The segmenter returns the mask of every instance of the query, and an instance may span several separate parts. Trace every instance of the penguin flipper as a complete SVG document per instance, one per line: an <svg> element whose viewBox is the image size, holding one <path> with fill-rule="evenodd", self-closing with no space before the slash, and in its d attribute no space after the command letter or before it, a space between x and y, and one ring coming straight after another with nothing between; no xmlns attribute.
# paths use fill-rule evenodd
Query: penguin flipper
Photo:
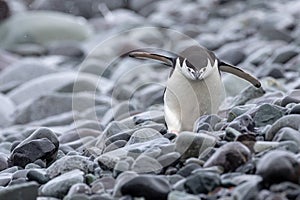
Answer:
<svg viewBox="0 0 300 200"><path fill-rule="evenodd" d="M225 72L233 74L245 80L246 80L256 87L259 88L261 87L261 84L259 80L248 73L239 68L236 67L224 62L220 62L219 66L219 70Z"/></svg>
<svg viewBox="0 0 300 200"><path fill-rule="evenodd" d="M144 51L133 51L129 53L129 57L131 57L141 59L151 59L163 62L163 64L168 65L166 66L174 67L174 62L173 58L158 54L154 53L152 53Z"/></svg>

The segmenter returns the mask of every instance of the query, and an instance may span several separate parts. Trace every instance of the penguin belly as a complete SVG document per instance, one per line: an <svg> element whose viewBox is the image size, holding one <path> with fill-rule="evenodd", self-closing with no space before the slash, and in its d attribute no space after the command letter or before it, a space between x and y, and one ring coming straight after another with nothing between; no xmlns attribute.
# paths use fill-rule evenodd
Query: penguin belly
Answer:
<svg viewBox="0 0 300 200"><path fill-rule="evenodd" d="M200 116L207 114L213 114L217 113L220 106L225 97L224 87L217 67L216 67L209 76L204 79L200 80L192 80L188 79L178 70L181 70L176 67L172 75L168 80L166 90L164 96L164 104L165 118L167 126L169 131L174 131L178 132L185 131L192 131L194 123Z"/></svg>

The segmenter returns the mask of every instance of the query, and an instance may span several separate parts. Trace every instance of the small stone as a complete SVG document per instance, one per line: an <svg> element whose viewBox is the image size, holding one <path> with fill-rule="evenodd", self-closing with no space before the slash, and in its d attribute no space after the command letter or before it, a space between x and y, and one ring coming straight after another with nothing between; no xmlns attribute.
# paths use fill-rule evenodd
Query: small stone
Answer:
<svg viewBox="0 0 300 200"><path fill-rule="evenodd" d="M47 183L50 179L46 174L47 173L42 173L41 171L37 170L29 170L27 174L27 176L28 180L33 181L35 181L39 183L39 184L43 184Z"/></svg>
<svg viewBox="0 0 300 200"><path fill-rule="evenodd" d="M156 173L158 174L163 168L163 167L157 160L153 158L142 154L136 159L132 166L132 170L138 173Z"/></svg>
<svg viewBox="0 0 300 200"><path fill-rule="evenodd" d="M38 195L38 184L34 182L25 182L27 183L22 183L11 186L0 190L0 199L24 199L33 200L37 199Z"/></svg>
<svg viewBox="0 0 300 200"><path fill-rule="evenodd" d="M0 13L1 13L0 16L0 21L2 21L8 17L9 17L10 13L10 9L8 3L5 1L1 0L0 3L1 12Z"/></svg>
<svg viewBox="0 0 300 200"><path fill-rule="evenodd" d="M3 154L0 154L0 171L1 171L8 168L8 164L7 159Z"/></svg>
<svg viewBox="0 0 300 200"><path fill-rule="evenodd" d="M115 141L107 146L104 150L103 153L109 152L123 147L127 144L127 141L125 140L119 140Z"/></svg>
<svg viewBox="0 0 300 200"><path fill-rule="evenodd" d="M266 135L266 140L271 141L279 130L284 127L289 127L296 130L299 130L300 124L300 116L295 114L290 115L284 116L277 120L267 132Z"/></svg>
<svg viewBox="0 0 300 200"><path fill-rule="evenodd" d="M66 156L58 160L48 167L46 171L50 178L53 178L61 174L63 174L72 170L78 169L86 173L87 173L92 169L89 169L93 166L93 162L88 160L88 159L89 158L77 155L76 155L72 156Z"/></svg>
<svg viewBox="0 0 300 200"><path fill-rule="evenodd" d="M254 131L255 123L250 115L246 114L242 114L234 119L233 121L228 124L228 128L229 127L233 128L239 132L243 133L246 132L252 132Z"/></svg>
<svg viewBox="0 0 300 200"><path fill-rule="evenodd" d="M269 26L264 26L260 29L260 33L262 37L267 39L268 40L280 40L288 42L291 42L293 39L289 34L281 30L276 29L275 27Z"/></svg>
<svg viewBox="0 0 300 200"><path fill-rule="evenodd" d="M93 192L91 192L91 188L87 185L84 183L77 183L73 185L72 185L68 192L68 194L63 198L68 198L72 199L72 197L76 196L78 194L84 194L89 195Z"/></svg>
<svg viewBox="0 0 300 200"><path fill-rule="evenodd" d="M176 138L175 145L175 151L179 152L182 156L181 157L182 160L184 160L191 157L198 157L206 148L211 147L215 145L217 140L215 137L205 134L201 133L185 132L183 132L179 134L180 135Z"/></svg>
<svg viewBox="0 0 300 200"><path fill-rule="evenodd" d="M220 185L220 176L217 174L209 172L205 172L201 173L197 173L190 176L186 179L184 186L187 192L193 194L199 194L203 193L206 194L213 191L214 189Z"/></svg>
<svg viewBox="0 0 300 200"><path fill-rule="evenodd" d="M288 127L284 127L280 129L277 133L273 139L273 141L279 141L277 142L284 141L288 141L290 140L295 141L299 146L300 144L300 140L299 135L300 137L300 132Z"/></svg>
<svg viewBox="0 0 300 200"><path fill-rule="evenodd" d="M263 96L265 93L265 92L262 87L258 88L253 87L255 86L249 85L248 87L243 90L240 94L233 99L232 105L236 106L245 104L247 102L250 100Z"/></svg>
<svg viewBox="0 0 300 200"><path fill-rule="evenodd" d="M165 178L154 176L146 175L142 175L132 179L123 185L121 189L122 194L124 195L128 194L134 197L143 197L147 200L151 200L155 199L160 200L166 200L171 189L171 188L168 182Z"/></svg>
<svg viewBox="0 0 300 200"><path fill-rule="evenodd" d="M274 63L279 63L283 64L287 62L291 59L299 54L299 53L296 48L290 46L286 46L286 47L281 48L276 51L275 50L275 54L273 60Z"/></svg>
<svg viewBox="0 0 300 200"><path fill-rule="evenodd" d="M100 179L99 180L103 185L105 190L112 190L114 187L115 183L115 179L109 176L107 177L103 177Z"/></svg>
<svg viewBox="0 0 300 200"><path fill-rule="evenodd" d="M114 171L113 170L114 177L116 177L123 172L128 171L130 167L130 164L124 160L120 160L120 162L119 160L115 166Z"/></svg>
<svg viewBox="0 0 300 200"><path fill-rule="evenodd" d="M253 118L255 125L259 127L269 125L267 124L272 124L284 115L284 111L278 107L274 105L268 104L264 104L260 106L259 106Z"/></svg>
<svg viewBox="0 0 300 200"><path fill-rule="evenodd" d="M41 190L41 194L45 196L49 196L53 197L62 198L65 196L68 191L72 186L73 185L77 183L81 183L84 181L83 172L77 169L70 171L51 180L45 184Z"/></svg>
<svg viewBox="0 0 300 200"><path fill-rule="evenodd" d="M249 149L245 146L239 142L230 142L226 144L217 149L215 153L205 162L204 167L218 166L222 166L223 167L225 172L233 171L238 167L246 163L251 157L251 153Z"/></svg>
<svg viewBox="0 0 300 200"><path fill-rule="evenodd" d="M58 147L59 143L57 137L53 131L49 129L45 128L40 128L35 131L27 138L15 147L12 152L9 159L10 164L19 166L24 167L29 163L31 163L39 159L45 159L48 163L52 162L55 158L58 150Z"/></svg>
<svg viewBox="0 0 300 200"><path fill-rule="evenodd" d="M134 132L130 138L127 144L128 145L134 144L136 143L140 143L152 140L158 138L162 138L163 136L157 131L153 129L147 128L143 128Z"/></svg>
<svg viewBox="0 0 300 200"><path fill-rule="evenodd" d="M187 177L191 175L194 170L201 168L201 166L197 164L193 163L189 163L191 164L188 164L181 168L177 173L179 175L183 177Z"/></svg>
<svg viewBox="0 0 300 200"><path fill-rule="evenodd" d="M207 124L211 127L211 130L216 130L214 129L216 124L220 122L221 122L222 119L219 116L215 115L203 115L205 116L201 116L199 119L198 118L194 124L194 128L193 131L198 133L201 131L199 130L204 130L203 127L201 129L202 124L206 123Z"/></svg>
<svg viewBox="0 0 300 200"><path fill-rule="evenodd" d="M122 196L121 191L122 186L134 178L138 176L139 175L135 172L131 171L126 171L124 172L117 177L116 182L113 193L113 196L117 198Z"/></svg>
<svg viewBox="0 0 300 200"><path fill-rule="evenodd" d="M289 181L293 182L298 183L298 179L300 171L300 166L297 160L295 155L289 152L280 150L273 150L264 155L259 161L257 165L257 169L256 174L262 176L264 183L268 185L285 181Z"/></svg>
<svg viewBox="0 0 300 200"><path fill-rule="evenodd" d="M0 186L7 186L12 179L12 174L8 173L1 172L0 177Z"/></svg>
<svg viewBox="0 0 300 200"><path fill-rule="evenodd" d="M198 196L189 194L181 191L177 191L175 190L176 191L171 191L168 196L168 200L179 200L183 199L188 200L199 200L199 197Z"/></svg>
<svg viewBox="0 0 300 200"><path fill-rule="evenodd" d="M240 184L236 187L234 189L232 193L232 197L236 199L257 199L259 191L262 189L260 182L261 184L261 178L257 178L259 179L249 180L247 181L241 184Z"/></svg>
<svg viewBox="0 0 300 200"><path fill-rule="evenodd" d="M230 110L228 114L227 121L230 122L232 121L239 116L240 116L250 110L254 108L257 105L251 104L245 104L247 105L237 106L235 107Z"/></svg>
<svg viewBox="0 0 300 200"><path fill-rule="evenodd" d="M38 139L30 141L28 141L28 143L20 145L14 149L14 150L9 160L12 164L13 165L24 167L29 163L31 163L38 159L44 159L48 158L48 155L52 155L56 152L56 148L54 144L46 138L41 138L43 139Z"/></svg>
<svg viewBox="0 0 300 200"><path fill-rule="evenodd" d="M172 153L164 154L161 156L157 158L157 161L161 164L162 168L163 166L164 168L174 164L177 163L177 162L179 159L181 155L177 152L170 152Z"/></svg>

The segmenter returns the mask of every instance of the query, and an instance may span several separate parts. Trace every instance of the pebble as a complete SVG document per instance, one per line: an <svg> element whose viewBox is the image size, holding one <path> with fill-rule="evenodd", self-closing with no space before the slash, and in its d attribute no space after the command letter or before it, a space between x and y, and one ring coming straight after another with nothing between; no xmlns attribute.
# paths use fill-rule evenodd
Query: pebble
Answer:
<svg viewBox="0 0 300 200"><path fill-rule="evenodd" d="M213 147L216 143L217 139L214 137L207 134L201 133L185 132L181 132L177 138L176 137L175 146L175 151L180 153L181 155L181 159L184 160L190 157L198 157L205 149L209 147Z"/></svg>
<svg viewBox="0 0 300 200"><path fill-rule="evenodd" d="M266 1L195 1L167 0L163 1L143 0L120 1L114 0L67 0L42 0L6 1L0 0L2 7L0 14L0 128L0 199L96 199L110 200L155 199L294 199L300 198L298 166L300 158L299 122L300 83L298 79L299 65L299 14L300 4L296 2ZM164 49L170 52L180 52L197 42L212 51L222 60L243 69L261 81L263 87L257 90L247 81L228 73L221 73L226 95L218 113L199 116L191 132L169 133L166 127L163 108L163 94L170 70L158 62L133 59L127 56L129 51L149 48ZM157 27L136 28L142 25Z"/></svg>
<svg viewBox="0 0 300 200"><path fill-rule="evenodd" d="M140 174L150 173L154 173L158 174L163 168L159 161L153 158L142 154L135 160L132 166L132 170Z"/></svg>
<svg viewBox="0 0 300 200"><path fill-rule="evenodd" d="M66 194L72 186L73 185L77 183L83 183L84 180L83 175L84 173L81 171L77 169L70 171L63 174L53 179L52 179L43 186L41 190L41 194L44 196L48 196L52 197L61 198L66 195Z"/></svg>
<svg viewBox="0 0 300 200"><path fill-rule="evenodd" d="M251 155L250 150L245 146L239 142L230 142L217 149L215 153L205 162L204 167L219 166L223 167L224 171L226 172L233 171L240 166L244 164L250 159Z"/></svg>
<svg viewBox="0 0 300 200"><path fill-rule="evenodd" d="M168 196L168 200L178 200L182 199L191 200L199 200L200 198L198 196L189 194L188 193L174 190L175 191L170 192Z"/></svg>
<svg viewBox="0 0 300 200"><path fill-rule="evenodd" d="M89 25L85 23L82 20L67 14L57 13L58 12L41 11L37 12L33 11L26 13L21 13L14 15L6 21L0 26L0 35L2 35L0 42L1 46L8 48L12 47L14 45L29 42L35 42L41 44L45 44L51 42L57 41L68 40L80 41L89 38L92 34L92 30ZM18 27L17 31L14 30L15 27ZM18 24L22 24L24 26L18 26ZM34 21L36 23L31 23ZM27 37L22 37L25 35Z"/></svg>
<svg viewBox="0 0 300 200"><path fill-rule="evenodd" d="M169 184L165 178L148 175L141 175L132 179L128 182L123 185L121 189L122 194L124 195L128 194L134 197L143 197L147 200L155 199L160 200L162 200L167 199L168 195L169 191L170 193L171 188Z"/></svg>
<svg viewBox="0 0 300 200"><path fill-rule="evenodd" d="M90 167L93 167L93 162L89 160L85 157L77 155L72 155L74 156L65 156L60 159L56 161L50 166L48 167L46 171L50 178L53 178L61 174L77 169L82 171L83 172L87 173L92 170L94 170Z"/></svg>
<svg viewBox="0 0 300 200"><path fill-rule="evenodd" d="M295 155L289 152L280 150L275 150L269 152L262 157L257 164L257 169L256 174L260 175L262 177L265 184L268 185L285 181L289 181L297 183L298 181L299 173L299 169L300 167Z"/></svg>
<svg viewBox="0 0 300 200"><path fill-rule="evenodd" d="M53 131L49 129L45 128L40 128L35 131L27 138L15 147L12 152L9 159L9 164L19 166L24 168L28 163L31 163L39 159L41 159L46 160L48 164L54 160L58 150L58 147L59 143L57 137Z"/></svg>
<svg viewBox="0 0 300 200"><path fill-rule="evenodd" d="M11 186L4 189L0 190L0 198L3 199L7 199L8 196L9 198L10 199L22 199L35 200L38 196L38 184L37 184L34 182L25 182L27 183L22 183Z"/></svg>
<svg viewBox="0 0 300 200"><path fill-rule="evenodd" d="M295 114L290 115L284 116L277 120L271 127L267 132L266 135L266 140L272 140L276 134L281 128L285 127L289 127L296 130L299 130L300 120L300 116Z"/></svg>
<svg viewBox="0 0 300 200"><path fill-rule="evenodd" d="M267 124L272 124L276 121L282 117L283 117L284 113L285 113L283 109L274 105L268 104L264 104L260 106L259 106L256 111L253 119L255 123L255 125L259 127L269 125Z"/></svg>
<svg viewBox="0 0 300 200"><path fill-rule="evenodd" d="M220 176L217 174L209 172L205 172L203 173L197 173L193 174L187 178L184 184L185 190L189 193L194 194L198 194L202 193L206 194L213 191L214 189L220 185Z"/></svg>

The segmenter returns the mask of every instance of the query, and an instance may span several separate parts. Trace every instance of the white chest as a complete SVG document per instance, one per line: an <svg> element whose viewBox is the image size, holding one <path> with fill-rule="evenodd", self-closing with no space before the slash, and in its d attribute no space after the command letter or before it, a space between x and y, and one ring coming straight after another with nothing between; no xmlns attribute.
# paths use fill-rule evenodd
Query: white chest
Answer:
<svg viewBox="0 0 300 200"><path fill-rule="evenodd" d="M219 74L217 67L214 67L213 71L209 76L202 80L192 80L188 79L180 72L178 68L175 68L174 72L167 82L167 86L164 98L165 119L168 126L169 130L182 131L192 131L194 122L202 115L216 113L225 96L224 87Z"/></svg>

